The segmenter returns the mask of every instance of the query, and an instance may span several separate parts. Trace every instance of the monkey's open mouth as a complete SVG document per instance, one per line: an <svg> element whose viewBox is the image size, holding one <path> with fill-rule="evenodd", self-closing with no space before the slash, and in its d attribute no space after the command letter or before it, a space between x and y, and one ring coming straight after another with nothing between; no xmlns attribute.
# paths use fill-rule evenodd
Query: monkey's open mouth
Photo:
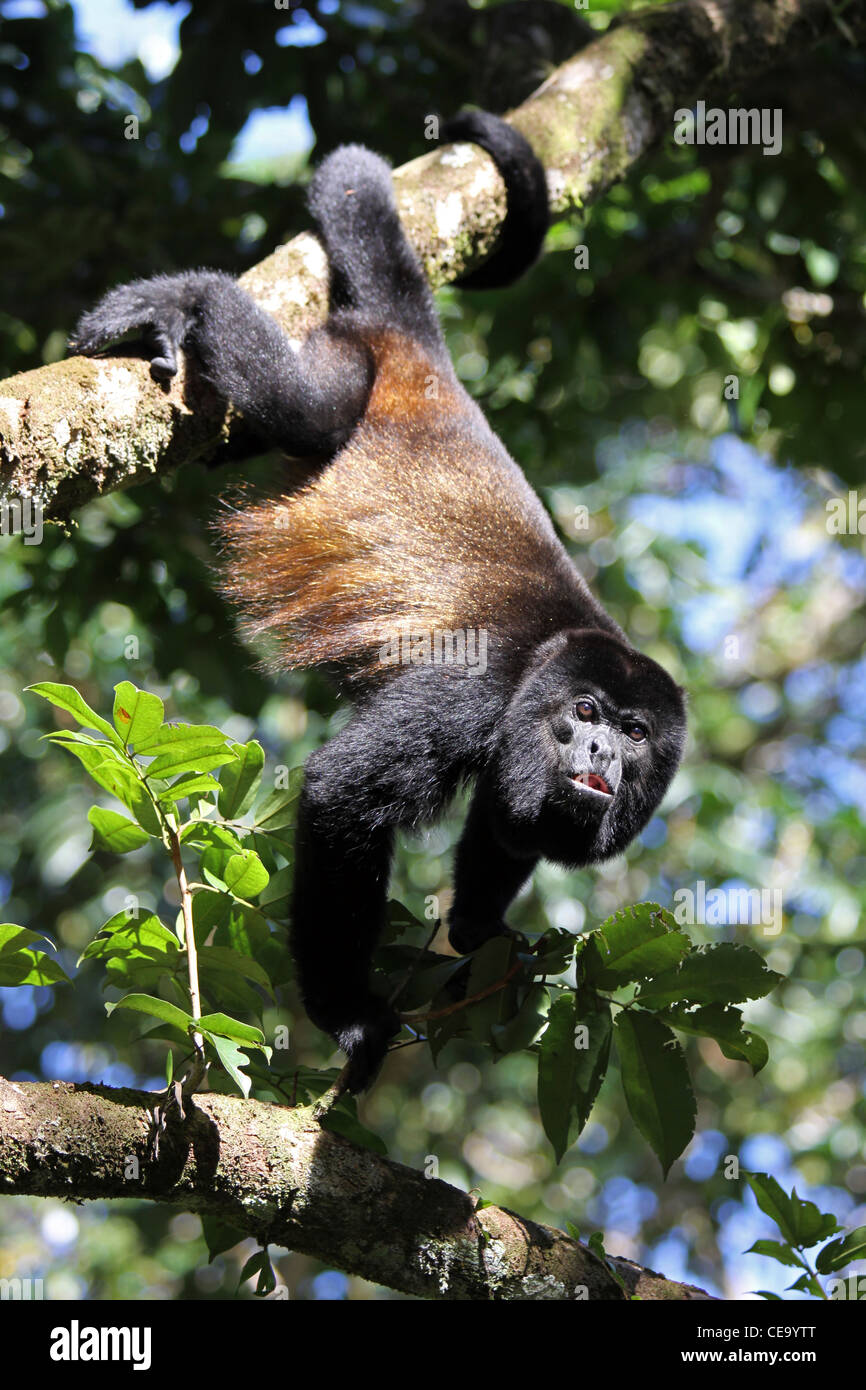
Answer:
<svg viewBox="0 0 866 1390"><path fill-rule="evenodd" d="M613 795L611 789L605 779L599 775L594 773L580 773L572 776L571 781L585 787L596 793L609 797Z"/></svg>

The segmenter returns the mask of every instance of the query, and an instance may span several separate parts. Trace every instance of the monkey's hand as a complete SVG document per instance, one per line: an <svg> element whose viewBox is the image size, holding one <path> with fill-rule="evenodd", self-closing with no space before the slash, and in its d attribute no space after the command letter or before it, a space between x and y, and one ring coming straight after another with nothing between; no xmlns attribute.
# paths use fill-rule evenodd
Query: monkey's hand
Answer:
<svg viewBox="0 0 866 1390"><path fill-rule="evenodd" d="M476 950L488 941L499 936L510 937L522 942L526 941L521 934L510 927L501 919L487 920L458 916L451 918L448 935L450 946L460 954L467 954Z"/></svg>
<svg viewBox="0 0 866 1390"><path fill-rule="evenodd" d="M157 378L170 378L178 372L178 351L208 305L212 311L230 307L230 301L241 294L231 277L218 272L193 271L172 275L160 275L119 286L107 293L97 305L81 317L70 341L70 349L89 356L131 333L139 333L148 345L152 372Z"/></svg>
<svg viewBox="0 0 866 1390"><path fill-rule="evenodd" d="M402 1028L397 1014L385 1000L372 995L361 1016L350 1024L334 1029L334 1036L347 1057L347 1089L354 1094L367 1089L372 1083L381 1068L390 1041Z"/></svg>

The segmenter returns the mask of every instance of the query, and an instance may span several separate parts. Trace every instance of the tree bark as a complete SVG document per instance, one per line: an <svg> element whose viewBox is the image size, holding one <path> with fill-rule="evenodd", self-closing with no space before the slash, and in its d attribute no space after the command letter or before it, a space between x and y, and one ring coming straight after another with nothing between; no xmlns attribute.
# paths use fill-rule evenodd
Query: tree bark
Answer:
<svg viewBox="0 0 866 1390"><path fill-rule="evenodd" d="M311 1255L347 1272L427 1300L619 1300L635 1296L646 1301L708 1300L704 1290L670 1281L625 1259L611 1260L627 1288L626 1294L597 1255L559 1230L537 1224L496 1206L477 1208L470 1194L357 1146L317 1125L310 1111L207 1093L194 1096L184 1120L175 1112L161 1136L158 1161L150 1155L154 1093L57 1082L17 1083L0 1078L0 1194L57 1197L74 1200L143 1197L219 1218L260 1241Z"/></svg>
<svg viewBox="0 0 866 1390"><path fill-rule="evenodd" d="M649 149L671 133L674 111L720 92L730 92L779 65L803 58L828 37L845 46L866 41L866 0L849 0L843 7L831 0L678 0L668 5L622 16L604 35L562 66L509 118L527 136L545 165L554 216L587 206L625 176ZM197 376L194 363L187 363L168 390L154 382L144 360L118 355L96 360L77 357L0 382L0 507L31 498L41 504L45 518L68 516L73 508L104 492L129 487L183 463L252 451L240 422ZM434 286L450 281L485 258L493 247L505 209L504 186L490 158L475 147L448 147L430 153L395 171L400 216ZM241 284L298 340L326 315L327 273L322 248L307 232L284 245L242 277Z"/></svg>

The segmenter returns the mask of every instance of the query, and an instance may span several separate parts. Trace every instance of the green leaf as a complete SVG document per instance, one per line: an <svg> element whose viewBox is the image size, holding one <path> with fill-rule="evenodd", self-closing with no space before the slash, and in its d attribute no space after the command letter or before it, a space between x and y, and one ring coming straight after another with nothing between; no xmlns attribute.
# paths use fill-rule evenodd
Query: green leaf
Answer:
<svg viewBox="0 0 866 1390"><path fill-rule="evenodd" d="M691 945L689 938L676 928L672 915L655 903L642 903L622 910L610 917L596 930L588 934L581 961L586 982L605 989L613 988L666 971L690 951Z"/></svg>
<svg viewBox="0 0 866 1390"><path fill-rule="evenodd" d="M498 936L487 941L472 954L465 997L470 997L502 982L508 975L517 952L517 943L513 937ZM463 1012L466 1024L472 1037L487 1044L492 1043L492 1030L494 1026L508 1024L517 1012L517 981L515 977L509 983L493 990L489 995L468 1006Z"/></svg>
<svg viewBox="0 0 866 1390"><path fill-rule="evenodd" d="M782 976L767 968L761 956L749 947L727 943L692 950L678 968L656 976L639 990L638 1001L643 1008L659 1009L680 1001L687 1001L694 1004L733 1003L764 997L781 981Z"/></svg>
<svg viewBox="0 0 866 1390"><path fill-rule="evenodd" d="M549 1027L541 1039L538 1075L538 1102L544 1129L554 1148L557 1162L585 1126L608 1067L612 1029L610 1005L592 992L583 988L576 994L563 992L551 1006Z"/></svg>
<svg viewBox="0 0 866 1390"><path fill-rule="evenodd" d="M159 820L151 798L131 764L121 752L103 742L84 742L76 735L49 735L51 741L60 743L78 758L92 779L113 795L131 810L139 824L150 834L157 835L162 834Z"/></svg>
<svg viewBox="0 0 866 1390"><path fill-rule="evenodd" d="M610 1259L604 1245L604 1234L600 1230L591 1234L587 1243L589 1248L604 1264L608 1272L622 1290L627 1297L628 1291L624 1279Z"/></svg>
<svg viewBox="0 0 866 1390"><path fill-rule="evenodd" d="M839 1225L830 1213L821 1213L814 1203L799 1199L795 1189L789 1197L777 1181L767 1174L743 1172L742 1176L746 1179L752 1189L760 1209L775 1222L786 1241L793 1246L808 1248L838 1231Z"/></svg>
<svg viewBox="0 0 866 1390"><path fill-rule="evenodd" d="M423 931L426 939L429 934L431 927L429 922L423 922L417 917L398 899L389 899L386 906L385 921L380 938L380 945L389 945L399 940L406 932L419 929Z"/></svg>
<svg viewBox="0 0 866 1390"><path fill-rule="evenodd" d="M41 986L70 982L68 977L57 961L42 950L31 950L31 944L37 942L55 949L49 940L30 930L11 923L0 924L0 986L9 987L24 985Z"/></svg>
<svg viewBox="0 0 866 1390"><path fill-rule="evenodd" d="M44 952L26 948L19 950L4 950L0 958L0 987L15 987L23 985L44 986L71 982L59 963Z"/></svg>
<svg viewBox="0 0 866 1390"><path fill-rule="evenodd" d="M766 1256L775 1260L782 1265L803 1269L802 1259L793 1251L789 1245L777 1241L766 1239L759 1239L744 1253L755 1253Z"/></svg>
<svg viewBox="0 0 866 1390"><path fill-rule="evenodd" d="M113 745L120 746L122 741L110 723L93 711L73 686L48 682L40 682L27 687L28 690L44 698L52 704L72 715L82 727L94 729L103 734Z"/></svg>
<svg viewBox="0 0 866 1390"><path fill-rule="evenodd" d="M0 956L7 954L13 954L35 942L45 943L48 939L42 937L39 933L12 923L2 923L0 927ZM54 950L53 943L48 943Z"/></svg>
<svg viewBox="0 0 866 1390"><path fill-rule="evenodd" d="M213 1013L203 1016L197 1021L201 1031L206 1031L217 1036L229 1038L253 1046L266 1053L271 1050L266 1047L264 1033L256 1027L242 1023L222 1013Z"/></svg>
<svg viewBox="0 0 866 1390"><path fill-rule="evenodd" d="M159 998L144 993L130 993L114 1003L106 1003L106 1012L110 1014L117 1009L128 1009L150 1015L177 1028L184 1033L188 1033L196 1026L192 1016L170 1003Z"/></svg>
<svg viewBox="0 0 866 1390"><path fill-rule="evenodd" d="M136 756L155 757L146 770L148 778L168 778L187 772L205 773L235 759L235 752L227 737L214 726L165 725L152 737L136 747Z"/></svg>
<svg viewBox="0 0 866 1390"><path fill-rule="evenodd" d="M154 737L163 724L164 708L162 700L154 694L140 690L130 682L124 681L114 687L115 695L113 714L115 728L125 744L139 745Z"/></svg>
<svg viewBox="0 0 866 1390"><path fill-rule="evenodd" d="M234 761L226 765L220 775L220 789L218 801L219 812L225 819L234 819L244 814L253 803L260 784L264 765L264 751L260 743L254 740L235 749L236 757Z"/></svg>
<svg viewBox="0 0 866 1390"><path fill-rule="evenodd" d="M194 930L197 945L201 946L215 927L229 920L236 905L234 900L226 893L210 889L200 889L193 893L192 903Z"/></svg>
<svg viewBox="0 0 866 1390"><path fill-rule="evenodd" d="M233 759L235 752L230 740L218 727L210 725L194 725L181 722L171 722L163 726L137 748L137 755L151 757L175 752L180 746L204 743L213 748L227 751Z"/></svg>
<svg viewBox="0 0 866 1390"><path fill-rule="evenodd" d="M756 1074L769 1059L769 1050L765 1040L758 1034L743 1027L741 1010L719 1004L712 1004L694 1008L683 1005L673 1006L659 1014L661 1021L678 1031L693 1035L709 1037L717 1042L724 1056L732 1060L745 1060Z"/></svg>
<svg viewBox="0 0 866 1390"><path fill-rule="evenodd" d="M178 938L151 912L139 918L131 918L122 911L109 920L101 929L100 935L90 942L80 957L80 961L95 958L107 958L117 955L140 956L157 961L164 956L179 953Z"/></svg>
<svg viewBox="0 0 866 1390"><path fill-rule="evenodd" d="M578 1125L578 1134L585 1126L608 1068L612 1033L612 1016L610 1004L590 991L581 988L576 997L574 1049L576 1062L573 1085L574 1089L574 1104ZM577 1046L585 1040L587 1047Z"/></svg>
<svg viewBox="0 0 866 1390"><path fill-rule="evenodd" d="M257 896L269 883L269 875L258 855L253 850L246 850L239 854L231 856L226 864L224 872L224 881L229 892L238 898L249 900Z"/></svg>
<svg viewBox="0 0 866 1390"><path fill-rule="evenodd" d="M553 1147L557 1163L561 1160L569 1145L569 1134L578 1061L574 1045L576 1020L576 996L566 990L551 1004L548 1026L541 1040L538 1070L538 1104L544 1131Z"/></svg>
<svg viewBox="0 0 866 1390"><path fill-rule="evenodd" d="M816 1260L816 1267L819 1273L826 1274L833 1273L843 1268L852 1261L866 1259L866 1225L854 1229L841 1238L831 1242L820 1251Z"/></svg>
<svg viewBox="0 0 866 1390"><path fill-rule="evenodd" d="M94 830L91 849L105 849L121 855L136 849L147 843L150 837L144 829L121 814L108 809L95 806L88 811L88 819Z"/></svg>
<svg viewBox="0 0 866 1390"><path fill-rule="evenodd" d="M303 767L292 769L289 775L289 784L287 788L276 788L269 792L256 809L254 821L256 828L266 832L283 829L294 826L297 812L297 803L303 783Z"/></svg>
<svg viewBox="0 0 866 1390"><path fill-rule="evenodd" d="M786 1287L788 1291L795 1291L808 1292L815 1298L823 1298L823 1291L818 1281L815 1276L809 1273L804 1273L790 1285Z"/></svg>
<svg viewBox="0 0 866 1390"><path fill-rule="evenodd" d="M131 950L126 953L119 951L105 958L105 975L102 988L113 987L125 993L129 991L155 995L164 981L171 979L172 960L167 956L144 950Z"/></svg>
<svg viewBox="0 0 866 1390"><path fill-rule="evenodd" d="M216 1003L236 1017L248 1016L260 1024L266 1002L256 988L237 972L208 972L202 982L202 1009L210 1009L216 1007Z"/></svg>
<svg viewBox="0 0 866 1390"><path fill-rule="evenodd" d="M577 939L570 932L552 929L545 932L537 944L537 952L532 955L532 972L536 975L558 975L564 973L572 963Z"/></svg>
<svg viewBox="0 0 866 1390"><path fill-rule="evenodd" d="M251 1079L240 1069L248 1064L249 1059L231 1038L214 1034L203 1028L199 1029L215 1050L220 1062L245 1097L249 1096L251 1085Z"/></svg>
<svg viewBox="0 0 866 1390"><path fill-rule="evenodd" d="M629 1110L639 1130L658 1156L666 1176L673 1162L683 1152L694 1132L696 1107L683 1052L671 1030L651 1015L635 1011L620 1010L614 1024L624 1090Z"/></svg>
<svg viewBox="0 0 866 1390"><path fill-rule="evenodd" d="M808 1248L826 1239L841 1229L833 1213L822 1213L815 1203L799 1198L795 1188L792 1192L798 1238L796 1243L804 1248Z"/></svg>
<svg viewBox="0 0 866 1390"><path fill-rule="evenodd" d="M494 1045L499 1053L508 1053L526 1050L536 1042L546 1028L550 1005L550 990L539 984L535 984L528 991L517 1013L507 1024L494 1024L491 1031Z"/></svg>
<svg viewBox="0 0 866 1390"><path fill-rule="evenodd" d="M202 946L199 951L199 964L203 973L208 974L240 976L261 985L273 999L273 991L270 980L264 968L250 956L226 947L214 946Z"/></svg>
<svg viewBox="0 0 866 1390"><path fill-rule="evenodd" d="M270 875L267 887L259 893L259 907L270 917L279 920L288 917L294 874L292 867L285 867Z"/></svg>
<svg viewBox="0 0 866 1390"><path fill-rule="evenodd" d="M252 843L257 849L261 841L274 854L278 854L285 858L290 864L294 861L295 853L294 831L287 829L273 833L259 829L252 829L251 834Z"/></svg>
<svg viewBox="0 0 866 1390"><path fill-rule="evenodd" d="M207 1215L201 1215L201 1221L203 1235L205 1239L209 1256L209 1264L218 1255L230 1249L247 1238L247 1234L238 1230L219 1218Z"/></svg>
<svg viewBox="0 0 866 1390"><path fill-rule="evenodd" d="M216 886L225 893L224 875L226 866L232 856L244 853L244 845L235 833L221 826L213 826L202 823L198 828L198 833L189 842L202 854L201 863L202 875L206 882L216 880Z"/></svg>
<svg viewBox="0 0 866 1390"><path fill-rule="evenodd" d="M276 1276L266 1249L262 1249L250 1257L245 1264L239 1278L238 1288L248 1279L257 1273L258 1277L255 1292L256 1296L264 1296L272 1292L276 1286Z"/></svg>
<svg viewBox="0 0 866 1390"><path fill-rule="evenodd" d="M219 789L219 781L208 773L198 773L192 772L183 776L169 787L159 792L158 798L161 803L175 804L181 799L203 797Z"/></svg>
<svg viewBox="0 0 866 1390"><path fill-rule="evenodd" d="M440 1056L447 1043L468 1033L468 1025L464 1015L466 1011L456 1011L443 1017L428 1020L425 1029L427 1039L434 1065L438 1065ZM433 1011L446 1008L455 1002L452 995L442 990L431 1002Z"/></svg>
<svg viewBox="0 0 866 1390"><path fill-rule="evenodd" d="M273 934L261 912L226 895L221 895L230 908L227 918L220 921L214 937L214 945L231 947L244 955L253 957L265 970L272 985L278 986L293 978L293 967L284 930Z"/></svg>
<svg viewBox="0 0 866 1390"><path fill-rule="evenodd" d="M466 962L458 957L447 957L435 952L424 952L412 947L395 945L382 947L376 952L375 961L376 967L381 969L401 987L397 998L400 1012L415 1010L435 998L453 976L462 970L466 971Z"/></svg>

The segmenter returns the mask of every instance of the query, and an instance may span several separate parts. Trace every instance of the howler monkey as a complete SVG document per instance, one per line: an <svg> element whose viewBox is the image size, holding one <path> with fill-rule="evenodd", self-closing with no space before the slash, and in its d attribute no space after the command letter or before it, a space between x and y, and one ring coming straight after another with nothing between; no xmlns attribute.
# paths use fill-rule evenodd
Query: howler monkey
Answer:
<svg viewBox="0 0 866 1390"><path fill-rule="evenodd" d="M153 347L152 371L170 378L181 346L195 353L205 376L269 444L311 462L302 482L280 497L242 507L223 524L229 552L224 588L241 607L251 633L278 635L285 667L325 665L355 697L352 721L307 761L298 819L291 942L306 1012L347 1052L350 1090L370 1084L400 1023L391 1005L370 988L370 962L384 914L395 831L437 818L464 780L474 780L474 793L457 854L449 942L462 954L507 931L503 914L541 856L574 868L618 854L649 821L678 766L685 734L684 694L664 670L633 647L580 577L536 495L457 378L447 353L429 285L397 217L389 165L364 147L345 145L325 159L312 181L308 203L327 250L330 269L330 317L295 352L280 327L225 274L201 271L142 280L114 289L79 323L73 344L89 354L132 330L143 330ZM535 260L549 220L544 172L525 139L497 117L465 112L446 129L447 138L473 141L491 153L507 184L507 213L497 251L465 284L506 285ZM431 656L459 655L465 634L486 635L486 667ZM425 662L392 660L395 635L420 635Z"/></svg>

